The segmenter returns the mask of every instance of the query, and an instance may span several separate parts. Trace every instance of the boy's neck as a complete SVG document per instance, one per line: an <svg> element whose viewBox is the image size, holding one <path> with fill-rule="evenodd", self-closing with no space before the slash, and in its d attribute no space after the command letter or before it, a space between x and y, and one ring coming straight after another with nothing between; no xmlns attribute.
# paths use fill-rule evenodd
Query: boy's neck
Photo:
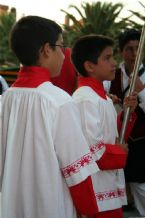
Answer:
<svg viewBox="0 0 145 218"><path fill-rule="evenodd" d="M88 75L88 77L95 79L100 83L103 84L103 80L99 78L95 75L96 76L92 75Z"/></svg>
<svg viewBox="0 0 145 218"><path fill-rule="evenodd" d="M125 71L128 76L130 76L130 75L133 71L134 70L130 67L128 67L125 63Z"/></svg>

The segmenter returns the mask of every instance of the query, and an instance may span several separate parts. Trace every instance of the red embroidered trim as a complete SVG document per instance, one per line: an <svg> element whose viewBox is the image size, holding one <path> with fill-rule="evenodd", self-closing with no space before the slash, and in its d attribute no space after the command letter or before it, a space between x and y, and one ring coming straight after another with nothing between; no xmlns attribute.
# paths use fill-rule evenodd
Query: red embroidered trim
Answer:
<svg viewBox="0 0 145 218"><path fill-rule="evenodd" d="M121 197L125 196L125 189L117 189L119 190L115 190L107 192L99 192L95 194L96 198L98 201L109 200L115 198Z"/></svg>
<svg viewBox="0 0 145 218"><path fill-rule="evenodd" d="M80 159L76 161L70 165L62 169L62 172L65 178L67 178L74 174L75 174L81 170L79 169L85 167L85 166L90 164L93 160L92 156L89 152L88 154L84 156Z"/></svg>
<svg viewBox="0 0 145 218"><path fill-rule="evenodd" d="M101 141L97 143L97 144L90 146L90 150L92 154L94 154L100 150L104 147L105 147L105 144Z"/></svg>

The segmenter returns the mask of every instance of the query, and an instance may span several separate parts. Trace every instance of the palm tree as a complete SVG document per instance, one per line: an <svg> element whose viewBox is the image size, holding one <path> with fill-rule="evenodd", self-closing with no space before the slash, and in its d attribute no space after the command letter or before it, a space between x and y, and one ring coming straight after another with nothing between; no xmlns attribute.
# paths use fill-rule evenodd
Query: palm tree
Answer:
<svg viewBox="0 0 145 218"><path fill-rule="evenodd" d="M65 43L71 47L72 43L73 44L74 40L81 36L88 34L101 34L110 36L116 38L116 37L120 32L122 30L127 27L129 22L128 21L129 18L119 18L119 15L122 9L123 9L123 5L121 3L113 4L111 3L113 2L107 3L97 2L92 4L86 3L82 3L81 8L81 10L77 7L74 5L70 5L69 8L72 8L76 10L76 11L79 15L81 19L77 20L75 16L68 12L64 10L60 10L65 13L68 18L70 19L73 24L71 26L66 24L63 25L64 31L64 39Z"/></svg>
<svg viewBox="0 0 145 218"><path fill-rule="evenodd" d="M145 15L144 15L139 12L130 10L130 12L131 12L133 16L135 16L141 21L144 23L145 21ZM132 21L130 21L133 28L137 29L141 29L142 27L142 25L141 24L131 20ZM145 9L145 5L143 5L143 3L139 1L139 3L143 8L144 9Z"/></svg>

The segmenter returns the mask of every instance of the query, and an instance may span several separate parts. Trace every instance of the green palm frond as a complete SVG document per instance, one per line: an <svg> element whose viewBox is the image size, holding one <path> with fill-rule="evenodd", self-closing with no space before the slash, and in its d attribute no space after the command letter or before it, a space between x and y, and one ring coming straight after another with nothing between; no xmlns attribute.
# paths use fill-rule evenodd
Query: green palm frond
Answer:
<svg viewBox="0 0 145 218"><path fill-rule="evenodd" d="M139 1L140 5L145 9L145 5L143 5L143 3Z"/></svg>
<svg viewBox="0 0 145 218"><path fill-rule="evenodd" d="M71 9L75 9L82 19L84 17L81 11L77 6L73 5L69 5L70 10Z"/></svg>
<svg viewBox="0 0 145 218"><path fill-rule="evenodd" d="M145 16L140 14L139 12L134 12L136 11L129 10L130 12L138 18L144 21L145 21Z"/></svg>
<svg viewBox="0 0 145 218"><path fill-rule="evenodd" d="M96 34L102 34L107 35L115 38L118 33L129 25L130 25L129 20L129 18L119 18L120 12L122 11L123 7L124 6L120 3L114 4L112 2L108 3L107 2L103 3L100 1L93 3L82 3L81 8L81 9L71 4L69 8L74 8L80 17L80 20L77 20L74 14L73 15L70 13L66 11L62 10L68 17L72 23L72 25L71 26L63 25L63 26L65 33L65 39L70 38L66 41L68 42L69 40L69 46L73 45L74 39L75 39L83 35L95 33Z"/></svg>
<svg viewBox="0 0 145 218"><path fill-rule="evenodd" d="M144 15L137 11L129 10L132 14L133 16L137 17L140 21L145 22L145 15ZM134 29L135 28L140 28L142 25L136 22L131 21L131 23ZM139 0L139 3L143 8L145 11L145 5L141 2Z"/></svg>

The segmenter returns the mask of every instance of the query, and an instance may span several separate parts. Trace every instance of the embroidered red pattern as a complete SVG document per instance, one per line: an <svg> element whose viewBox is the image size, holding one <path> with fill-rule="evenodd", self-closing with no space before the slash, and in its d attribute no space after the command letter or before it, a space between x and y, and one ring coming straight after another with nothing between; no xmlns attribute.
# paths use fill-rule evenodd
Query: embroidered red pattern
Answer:
<svg viewBox="0 0 145 218"><path fill-rule="evenodd" d="M101 140L100 142L99 142L94 145L90 146L90 150L92 154L94 154L103 148L105 145Z"/></svg>
<svg viewBox="0 0 145 218"><path fill-rule="evenodd" d="M90 164L93 160L91 153L89 153L87 154L80 159L76 161L70 165L62 169L62 172L65 178L67 178L74 174L75 174L80 171L81 168L85 167L85 166Z"/></svg>
<svg viewBox="0 0 145 218"><path fill-rule="evenodd" d="M125 189L118 189L116 190L115 190L107 192L99 192L94 195L96 195L96 199L99 201L108 200L115 198L121 197L125 196Z"/></svg>

